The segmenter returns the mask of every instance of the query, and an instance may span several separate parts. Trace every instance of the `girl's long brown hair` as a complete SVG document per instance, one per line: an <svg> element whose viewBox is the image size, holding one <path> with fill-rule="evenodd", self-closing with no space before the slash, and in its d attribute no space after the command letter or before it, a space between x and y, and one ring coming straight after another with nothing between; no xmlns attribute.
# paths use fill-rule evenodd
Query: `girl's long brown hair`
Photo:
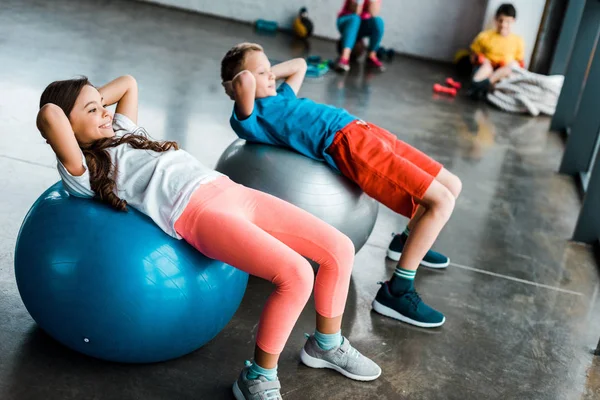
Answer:
<svg viewBox="0 0 600 400"><path fill-rule="evenodd" d="M117 136L97 140L87 145L80 147L85 157L90 175L90 184L98 199L109 204L117 210L126 211L127 202L116 195L116 183L114 179L117 173L116 169L107 150L109 148L125 144L137 149L141 149L162 152L172 149L178 150L177 142L171 141L153 141L148 138L146 133L142 128L132 133L128 133L119 137ZM40 108L48 103L57 104L64 112L68 118L78 96L84 86L88 85L93 86L85 76L77 79L65 80L52 82L43 92L40 101Z"/></svg>

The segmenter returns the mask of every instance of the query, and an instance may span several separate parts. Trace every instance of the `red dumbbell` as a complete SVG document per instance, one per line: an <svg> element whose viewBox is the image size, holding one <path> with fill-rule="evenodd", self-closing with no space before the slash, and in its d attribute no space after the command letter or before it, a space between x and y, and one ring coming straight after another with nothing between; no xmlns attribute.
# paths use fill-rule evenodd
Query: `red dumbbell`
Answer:
<svg viewBox="0 0 600 400"><path fill-rule="evenodd" d="M451 96L456 96L457 94L457 90L454 88L452 88L446 87L436 83L436 84L433 85L433 91L436 93L443 93L447 94Z"/></svg>
<svg viewBox="0 0 600 400"><path fill-rule="evenodd" d="M461 83L458 82L453 79L454 78L448 77L446 80L446 84L458 90L459 88L460 90L462 86Z"/></svg>

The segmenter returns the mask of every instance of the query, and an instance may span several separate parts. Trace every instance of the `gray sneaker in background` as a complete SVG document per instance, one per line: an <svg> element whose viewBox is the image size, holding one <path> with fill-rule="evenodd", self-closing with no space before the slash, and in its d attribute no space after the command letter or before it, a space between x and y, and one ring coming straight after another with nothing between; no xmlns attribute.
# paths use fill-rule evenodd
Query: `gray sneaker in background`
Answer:
<svg viewBox="0 0 600 400"><path fill-rule="evenodd" d="M328 368L333 369L345 376L352 379L362 381L369 381L377 379L381 374L381 368L374 362L363 355L350 345L348 339L344 337L341 345L329 350L322 350L312 334L308 339L301 352L300 359L306 366L314 368Z"/></svg>
<svg viewBox="0 0 600 400"><path fill-rule="evenodd" d="M238 379L233 386L233 392L236 400L282 400L280 390L281 386L279 380L271 381L267 380L264 376L258 376L258 378L254 380L247 378L247 374L250 367L247 365L242 371Z"/></svg>

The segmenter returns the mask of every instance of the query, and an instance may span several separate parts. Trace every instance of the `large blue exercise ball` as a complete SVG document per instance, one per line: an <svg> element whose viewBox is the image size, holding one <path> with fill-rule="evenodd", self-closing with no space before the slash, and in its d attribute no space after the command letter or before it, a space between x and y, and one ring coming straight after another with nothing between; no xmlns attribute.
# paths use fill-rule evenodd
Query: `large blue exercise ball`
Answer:
<svg viewBox="0 0 600 400"><path fill-rule="evenodd" d="M129 363L159 362L187 354L199 348L217 335L230 320L238 308L244 294L248 278L247 274L221 262L207 258L185 242L168 236L148 217L130 207L128 212L117 211L97 201L70 196L59 182L43 193L28 212L19 233L15 253L15 271L18 288L25 306L38 325L52 337L73 350L104 360Z"/></svg>

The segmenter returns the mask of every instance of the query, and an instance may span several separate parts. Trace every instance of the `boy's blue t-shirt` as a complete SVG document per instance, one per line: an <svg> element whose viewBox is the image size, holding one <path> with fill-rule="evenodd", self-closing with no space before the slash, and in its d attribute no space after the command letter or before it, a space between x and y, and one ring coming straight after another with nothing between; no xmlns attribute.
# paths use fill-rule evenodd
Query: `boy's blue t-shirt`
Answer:
<svg viewBox="0 0 600 400"><path fill-rule="evenodd" d="M324 160L333 167L338 169L333 160L325 151L332 142L336 133L347 125L358 118L350 114L346 110L323 104L317 103L309 99L297 97L293 90L287 83L282 83L277 90L277 95L255 100L254 110L250 116L243 120L238 119L234 108L230 121L232 128L240 138L250 141L290 147L302 154L316 160Z"/></svg>

